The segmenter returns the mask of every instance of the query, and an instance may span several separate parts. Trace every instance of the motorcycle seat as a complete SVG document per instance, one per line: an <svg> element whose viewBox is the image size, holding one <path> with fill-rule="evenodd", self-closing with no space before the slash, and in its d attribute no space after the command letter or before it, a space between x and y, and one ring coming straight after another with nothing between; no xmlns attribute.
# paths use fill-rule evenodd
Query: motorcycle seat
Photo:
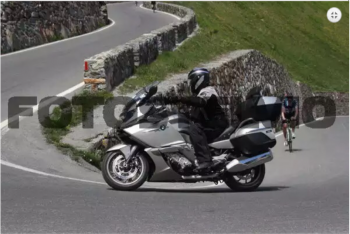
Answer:
<svg viewBox="0 0 350 234"><path fill-rule="evenodd" d="M229 139L229 138L232 134L233 133L234 133L238 126L238 124L236 125L231 125L227 128L224 131L221 135L212 141L212 142L216 142Z"/></svg>

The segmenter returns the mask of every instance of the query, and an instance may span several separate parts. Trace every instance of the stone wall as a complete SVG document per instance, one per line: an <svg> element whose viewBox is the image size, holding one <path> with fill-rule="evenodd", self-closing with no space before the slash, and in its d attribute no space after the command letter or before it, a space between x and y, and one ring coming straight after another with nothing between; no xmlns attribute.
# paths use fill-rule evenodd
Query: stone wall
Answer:
<svg viewBox="0 0 350 234"><path fill-rule="evenodd" d="M1 54L7 53L31 47L58 40L86 33L93 31L108 24L107 8L105 2L48 2L44 1L36 2L27 2L1 1Z"/></svg>
<svg viewBox="0 0 350 234"><path fill-rule="evenodd" d="M234 113L238 105L245 100L248 91L257 86L262 88L264 95L271 96L283 97L286 90L291 91L299 100L300 115L299 116L299 123L309 122L318 117L323 117L326 110L331 111L333 108L336 115L349 115L349 100L348 93L313 93L311 89L306 85L299 82L294 82L290 77L288 73L282 65L255 50L241 50L232 52L223 56L216 60L208 63L199 65L200 67L204 67L210 70L212 79L211 82L216 88L221 98L222 105L227 108L227 115L233 125L238 121ZM177 84L169 88L159 91L168 96L177 96L190 95L189 87L185 81L187 74L182 74L167 78L167 83L173 79L180 80ZM186 111L185 106L173 106L168 109L172 111Z"/></svg>
<svg viewBox="0 0 350 234"><path fill-rule="evenodd" d="M187 8L173 4L157 3L157 10L168 12L176 15L181 18L180 22L174 23L153 31L127 43L89 58L84 61L84 81L88 88L94 88L102 89L106 88L109 92L115 87L122 83L125 79L133 75L135 68L142 65L148 65L157 59L158 55L164 51L172 51L191 34L195 31L197 25L194 11ZM143 6L147 8L151 8L150 2L144 2Z"/></svg>
<svg viewBox="0 0 350 234"><path fill-rule="evenodd" d="M345 116L349 115L349 93L329 92L315 92L313 101L308 104L308 102L304 103L306 105L310 106L315 107L312 114L314 118L322 117L326 115L326 116L332 113L333 112L335 112L337 116ZM312 116L306 116L303 118L312 118ZM311 107L306 107L310 110Z"/></svg>

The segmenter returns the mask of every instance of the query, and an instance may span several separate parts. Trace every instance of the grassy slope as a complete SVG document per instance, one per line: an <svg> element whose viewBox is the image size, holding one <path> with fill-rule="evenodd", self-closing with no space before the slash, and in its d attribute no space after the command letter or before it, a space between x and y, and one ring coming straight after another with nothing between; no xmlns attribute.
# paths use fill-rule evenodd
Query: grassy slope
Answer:
<svg viewBox="0 0 350 234"><path fill-rule="evenodd" d="M219 55L233 50L244 49L255 49L276 60L285 66L290 73L292 78L308 84L316 91L337 91L348 92L349 82L349 2L175 2L191 8L196 12L201 31L200 35L195 37L187 42L177 51L163 54L150 66L138 68L137 73L138 78L128 80L123 89L126 91L143 85L155 80L164 79L168 73L187 71L201 62L209 61ZM327 12L330 7L338 7L342 12L342 20L335 24L329 22L326 16Z"/></svg>
<svg viewBox="0 0 350 234"><path fill-rule="evenodd" d="M82 158L93 165L99 168L99 157L98 152L88 152L83 150L79 150L75 148L71 145L62 143L61 141L63 136L67 135L70 131L72 127L76 126L86 119L87 115L96 107L91 100L95 97L99 97L104 99L105 104L108 99L113 97L113 94L106 91L98 91L94 92L84 91L82 93L74 96L73 98L80 97L78 98L84 97L85 98L82 104L86 109L84 112L81 105L71 105L71 103L66 103L61 106L61 108L55 107L50 117L51 121L47 118L47 127L42 127L42 131L46 138L49 143L53 144L65 154L71 156L75 160ZM61 110L71 110L72 114L71 119L64 113L66 112ZM64 123L69 123L68 125Z"/></svg>

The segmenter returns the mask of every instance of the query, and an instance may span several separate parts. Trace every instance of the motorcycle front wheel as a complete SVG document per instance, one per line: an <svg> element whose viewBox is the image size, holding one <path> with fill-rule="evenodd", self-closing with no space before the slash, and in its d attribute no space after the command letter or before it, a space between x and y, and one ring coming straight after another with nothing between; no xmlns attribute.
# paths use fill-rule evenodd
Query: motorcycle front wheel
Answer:
<svg viewBox="0 0 350 234"><path fill-rule="evenodd" d="M224 181L227 186L232 190L235 191L245 192L249 191L253 191L257 189L263 181L265 176L265 164L263 164L253 168L235 175L231 174L227 174L227 175Z"/></svg>
<svg viewBox="0 0 350 234"><path fill-rule="evenodd" d="M111 187L116 190L126 191L130 191L135 190L141 186L147 179L149 171L149 164L147 160L143 154L139 154L132 159L127 166L126 164L126 160L124 155L120 152L112 152L107 154L104 158L102 162L101 169L103 177L107 184Z"/></svg>

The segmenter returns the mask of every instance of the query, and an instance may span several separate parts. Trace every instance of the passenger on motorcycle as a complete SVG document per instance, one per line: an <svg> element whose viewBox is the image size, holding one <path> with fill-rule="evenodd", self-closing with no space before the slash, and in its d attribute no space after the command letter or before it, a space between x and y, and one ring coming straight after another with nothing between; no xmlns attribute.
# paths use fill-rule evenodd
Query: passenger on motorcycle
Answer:
<svg viewBox="0 0 350 234"><path fill-rule="evenodd" d="M287 119L290 120L291 120L292 134L292 138L295 139L295 133L296 119L298 115L298 107L297 102L294 98L292 93L290 92L286 92L285 95L285 99L283 100L282 107L282 115L281 113L282 121L282 125L284 137L285 141L284 140L284 145L287 146L288 144L287 140L286 139L287 123Z"/></svg>
<svg viewBox="0 0 350 234"><path fill-rule="evenodd" d="M198 164L196 169L200 170L212 166L213 164L208 143L212 142L216 138L228 127L229 123L224 111L219 103L219 97L214 87L210 85L210 74L208 70L204 68L194 68L188 75L189 86L190 86L193 96L189 97L166 97L159 94L151 98L150 101L154 103L159 102L165 104L173 104L180 103L192 106L190 114L191 119L190 132L190 139L194 149Z"/></svg>

